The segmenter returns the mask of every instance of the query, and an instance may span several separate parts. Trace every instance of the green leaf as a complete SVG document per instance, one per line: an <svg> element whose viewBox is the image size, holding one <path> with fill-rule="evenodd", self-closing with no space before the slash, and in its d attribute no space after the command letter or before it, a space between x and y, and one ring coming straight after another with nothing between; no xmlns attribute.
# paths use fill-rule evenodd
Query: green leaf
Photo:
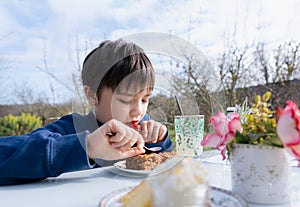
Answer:
<svg viewBox="0 0 300 207"><path fill-rule="evenodd" d="M245 136L239 132L237 130L235 138L235 142L238 143L248 144L250 140L249 139L247 136Z"/></svg>
<svg viewBox="0 0 300 207"><path fill-rule="evenodd" d="M270 145L271 146L283 148L283 144L279 137L275 135L271 136L266 137L262 143L262 144L266 145Z"/></svg>

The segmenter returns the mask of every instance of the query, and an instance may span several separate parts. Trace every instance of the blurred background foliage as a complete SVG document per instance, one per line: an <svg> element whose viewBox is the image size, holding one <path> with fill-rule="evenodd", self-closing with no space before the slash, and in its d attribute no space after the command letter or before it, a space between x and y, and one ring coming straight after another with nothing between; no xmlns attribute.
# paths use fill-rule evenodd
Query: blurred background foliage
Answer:
<svg viewBox="0 0 300 207"><path fill-rule="evenodd" d="M42 127L42 120L37 116L33 114L27 113L21 113L21 115L19 116L15 116L10 114L0 118L0 136L8 136L21 135L26 134L38 128Z"/></svg>
<svg viewBox="0 0 300 207"><path fill-rule="evenodd" d="M149 112L153 119L163 122L169 127L171 136L174 137L173 124L174 116L180 114L178 107L175 100L175 93L178 97L186 114L194 113L191 104L188 100L187 94L191 95L197 102L197 110L199 114L205 115L205 133L209 133L209 117L216 114L219 109L226 111L226 108L240 104L247 98L250 103L254 102L256 94L264 94L267 90L272 93L271 105L275 107L278 105L284 106L286 100L292 100L299 104L300 102L300 94L299 90L300 86L300 51L299 49L300 43L291 40L280 44L276 47L271 49L266 49L265 44L260 42L241 48L231 44L217 58L209 59L212 67L214 77L216 81L217 89L212 91L211 87L208 83L209 79L208 74L203 73L203 67L207 67L198 61L193 55L183 55L186 59L181 61L170 58L168 64L172 71L171 78L168 77L171 86L167 94L163 93L154 94L149 105ZM48 98L47 94L36 94L30 89L25 87L21 89L17 89L14 93L18 100L18 104L10 105L0 105L0 118L10 114L14 116L19 116L23 113L29 113L39 118L44 126L62 116L74 112L78 112L74 108L74 100L61 103L55 103ZM80 78L80 64L78 64L76 70L78 73L71 74L73 81L75 90L79 98L79 105L83 108L82 112L86 114L89 110L80 89L82 86ZM55 77L55 75L46 70L50 77ZM0 126L8 124L3 121ZM214 109L218 104L218 110ZM49 68L46 64L44 68ZM55 78L59 81L59 76ZM7 64L6 60L3 64Z"/></svg>

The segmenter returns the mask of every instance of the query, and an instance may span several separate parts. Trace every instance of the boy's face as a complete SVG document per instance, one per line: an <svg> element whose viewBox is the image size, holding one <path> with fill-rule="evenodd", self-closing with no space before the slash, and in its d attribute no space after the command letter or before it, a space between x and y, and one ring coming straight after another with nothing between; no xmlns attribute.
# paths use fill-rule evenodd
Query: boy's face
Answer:
<svg viewBox="0 0 300 207"><path fill-rule="evenodd" d="M144 116L147 110L149 102L149 99L152 93L152 89L144 89L137 92L134 90L122 90L119 92L114 92L109 88L104 88L101 95L100 100L95 107L95 113L97 118L100 122L104 123L108 121L113 118L118 120L130 126L130 122L139 122Z"/></svg>

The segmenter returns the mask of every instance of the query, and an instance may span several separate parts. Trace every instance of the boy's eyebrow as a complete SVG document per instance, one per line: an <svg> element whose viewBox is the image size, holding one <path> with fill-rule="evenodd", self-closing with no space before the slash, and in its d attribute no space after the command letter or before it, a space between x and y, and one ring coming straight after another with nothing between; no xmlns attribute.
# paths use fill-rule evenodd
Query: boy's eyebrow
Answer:
<svg viewBox="0 0 300 207"><path fill-rule="evenodd" d="M120 93L119 95L123 96L132 97L136 95L136 93L132 94L128 93ZM149 93L146 94L142 97L149 97L153 94L149 92Z"/></svg>

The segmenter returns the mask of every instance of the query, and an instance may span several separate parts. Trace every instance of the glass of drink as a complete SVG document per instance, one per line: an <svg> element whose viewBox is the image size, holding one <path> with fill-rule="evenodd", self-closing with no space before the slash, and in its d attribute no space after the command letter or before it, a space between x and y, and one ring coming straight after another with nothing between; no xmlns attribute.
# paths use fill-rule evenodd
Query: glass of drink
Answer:
<svg viewBox="0 0 300 207"><path fill-rule="evenodd" d="M204 130L204 115L182 115L178 116L174 116L175 133L176 151L177 155L186 156L197 157L201 155L203 150L203 147L201 146L201 142L203 138Z"/></svg>

